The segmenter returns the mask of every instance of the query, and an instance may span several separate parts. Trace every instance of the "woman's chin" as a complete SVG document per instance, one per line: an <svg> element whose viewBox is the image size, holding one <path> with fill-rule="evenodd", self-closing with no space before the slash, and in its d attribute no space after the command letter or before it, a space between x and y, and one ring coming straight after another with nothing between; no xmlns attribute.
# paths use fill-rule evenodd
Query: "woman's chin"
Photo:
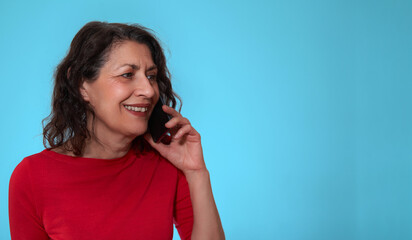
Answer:
<svg viewBox="0 0 412 240"><path fill-rule="evenodd" d="M141 128L137 130L134 130L132 134L134 137L134 138L136 137L143 136L147 131L147 125L145 128Z"/></svg>

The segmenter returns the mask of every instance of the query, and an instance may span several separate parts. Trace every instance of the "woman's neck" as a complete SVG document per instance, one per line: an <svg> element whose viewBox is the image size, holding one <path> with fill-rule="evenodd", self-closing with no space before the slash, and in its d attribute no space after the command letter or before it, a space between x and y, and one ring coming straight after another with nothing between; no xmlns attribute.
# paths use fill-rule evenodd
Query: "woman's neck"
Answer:
<svg viewBox="0 0 412 240"><path fill-rule="evenodd" d="M100 159L113 159L122 157L126 155L132 145L132 141L128 144L118 144L117 146L109 145L105 144L100 141L90 139L86 139L85 147L81 155L79 156L74 155L74 153L68 149L72 148L67 148L63 146L51 149L53 151L62 154L75 157L93 158ZM71 145L68 141L66 144Z"/></svg>
<svg viewBox="0 0 412 240"><path fill-rule="evenodd" d="M85 141L85 146L82 152L82 157L91 158L108 159L112 159L119 158L127 154L130 149L132 142L136 136L127 136L115 131L99 121L93 122L93 116L88 116L89 121L87 125L90 135Z"/></svg>
<svg viewBox="0 0 412 240"><path fill-rule="evenodd" d="M123 139L123 141L104 141L100 140L94 136L90 137L92 138L86 139L85 146L84 151L83 149L82 157L91 158L108 159L112 159L119 158L127 154L132 144L132 141L127 139Z"/></svg>

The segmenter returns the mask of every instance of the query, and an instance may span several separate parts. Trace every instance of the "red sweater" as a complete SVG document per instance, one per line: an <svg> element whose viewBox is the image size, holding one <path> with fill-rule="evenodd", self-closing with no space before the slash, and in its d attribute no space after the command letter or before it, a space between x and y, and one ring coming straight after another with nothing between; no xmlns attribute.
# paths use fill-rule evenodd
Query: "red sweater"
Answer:
<svg viewBox="0 0 412 240"><path fill-rule="evenodd" d="M49 150L45 150L37 154L25 158L15 169L11 177L9 192L9 210L11 237L14 240L30 239L41 240L51 239L56 240L68 240L97 239L101 240L158 239L172 239L174 222L182 239L190 239L193 225L193 213L188 185L184 175L169 162L154 152L148 151L137 153L133 150L129 151L124 157L109 160L66 156Z"/></svg>

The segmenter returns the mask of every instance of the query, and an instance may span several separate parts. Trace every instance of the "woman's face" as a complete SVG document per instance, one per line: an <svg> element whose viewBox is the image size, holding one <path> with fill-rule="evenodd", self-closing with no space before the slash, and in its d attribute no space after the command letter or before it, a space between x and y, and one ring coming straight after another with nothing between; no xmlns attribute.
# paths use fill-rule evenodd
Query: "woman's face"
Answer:
<svg viewBox="0 0 412 240"><path fill-rule="evenodd" d="M144 134L147 128L150 115L159 97L159 90L156 78L157 74L157 69L152 59L150 51L146 45L131 41L124 41L113 48L110 53L107 61L101 69L98 79L90 83L84 82L80 90L84 99L89 102L95 113L94 126L94 132L97 137L111 138L117 136L131 138ZM89 116L88 121L93 121ZM91 122L87 124L91 128Z"/></svg>

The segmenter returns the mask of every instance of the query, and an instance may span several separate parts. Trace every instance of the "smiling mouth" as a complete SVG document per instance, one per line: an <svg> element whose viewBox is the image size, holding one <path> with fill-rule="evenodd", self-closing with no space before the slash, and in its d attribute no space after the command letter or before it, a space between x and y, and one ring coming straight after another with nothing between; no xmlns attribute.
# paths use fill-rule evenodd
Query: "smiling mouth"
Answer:
<svg viewBox="0 0 412 240"><path fill-rule="evenodd" d="M126 109L137 112L147 112L148 108L149 107L136 107L125 105L124 105Z"/></svg>

